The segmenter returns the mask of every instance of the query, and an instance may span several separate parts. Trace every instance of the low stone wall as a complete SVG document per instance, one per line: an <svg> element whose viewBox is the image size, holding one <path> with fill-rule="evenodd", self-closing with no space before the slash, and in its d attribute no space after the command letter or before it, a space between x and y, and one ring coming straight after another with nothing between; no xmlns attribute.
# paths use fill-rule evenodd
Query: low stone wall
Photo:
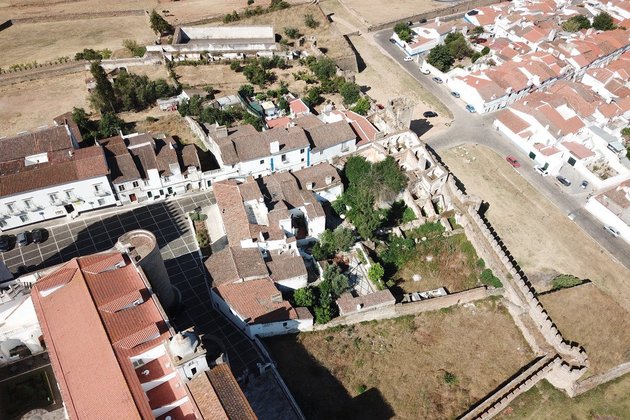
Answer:
<svg viewBox="0 0 630 420"><path fill-rule="evenodd" d="M16 71L8 71L0 74L0 85L6 85L18 83L45 78L58 76L68 74L81 72L85 70L85 65L86 61L72 61L67 63L55 64L42 64L41 67Z"/></svg>
<svg viewBox="0 0 630 420"><path fill-rule="evenodd" d="M10 19L13 24L23 24L34 23L51 22L68 21L115 17L130 16L142 16L148 13L143 9L134 9L130 10L105 11L97 12L73 13L67 13L52 15L48 15L28 17Z"/></svg>
<svg viewBox="0 0 630 420"><path fill-rule="evenodd" d="M105 70L112 70L118 68L125 68L138 66L155 65L159 65L164 63L162 56L155 56L150 55L143 57L139 57L101 60L101 66ZM86 70L90 70L90 62L85 65Z"/></svg>
<svg viewBox="0 0 630 420"><path fill-rule="evenodd" d="M625 363L621 364L604 373L590 377L584 380L577 383L574 388L574 395L579 395L592 389L597 386L610 381L618 378L626 374L630 373L630 361Z"/></svg>
<svg viewBox="0 0 630 420"><path fill-rule="evenodd" d="M433 311L478 300L484 299L490 296L500 294L497 290L490 291L484 286L475 288L441 297L433 298L422 301L403 304L397 304L386 307L338 317L326 324L313 326L313 331L325 330L329 328L344 325L350 325L362 322L395 318L407 315L414 315L419 313Z"/></svg>

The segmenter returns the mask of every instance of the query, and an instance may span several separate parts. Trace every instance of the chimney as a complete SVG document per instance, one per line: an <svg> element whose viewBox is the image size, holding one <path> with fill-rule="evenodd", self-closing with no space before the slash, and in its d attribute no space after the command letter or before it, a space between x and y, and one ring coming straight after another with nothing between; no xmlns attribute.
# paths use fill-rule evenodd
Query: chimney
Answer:
<svg viewBox="0 0 630 420"><path fill-rule="evenodd" d="M73 150L68 150L68 156L71 157L72 157L74 153Z"/></svg>
<svg viewBox="0 0 630 420"><path fill-rule="evenodd" d="M358 303L356 307L358 312L359 311L363 308L363 303L359 303L359 305Z"/></svg>
<svg viewBox="0 0 630 420"><path fill-rule="evenodd" d="M307 185L306 183L307 190L312 190L314 186L314 183L312 182L307 182Z"/></svg>
<svg viewBox="0 0 630 420"><path fill-rule="evenodd" d="M279 142L275 140L271 142L270 143L270 153L273 154L278 153L280 148L279 147Z"/></svg>
<svg viewBox="0 0 630 420"><path fill-rule="evenodd" d="M272 302L277 303L281 303L283 299L282 300L282 295L279 293L275 293L277 294L273 294L271 297Z"/></svg>
<svg viewBox="0 0 630 420"><path fill-rule="evenodd" d="M333 177L331 176L326 176L325 181L326 185L330 185L332 183L333 179Z"/></svg>

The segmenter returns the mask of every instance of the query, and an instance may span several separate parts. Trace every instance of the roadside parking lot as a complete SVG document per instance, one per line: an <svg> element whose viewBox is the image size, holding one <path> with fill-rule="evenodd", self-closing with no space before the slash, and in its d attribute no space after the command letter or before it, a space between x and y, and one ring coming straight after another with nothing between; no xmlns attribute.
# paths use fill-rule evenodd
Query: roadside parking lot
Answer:
<svg viewBox="0 0 630 420"><path fill-rule="evenodd" d="M181 293L182 299L181 312L171 319L179 330L195 326L200 333L213 335L221 340L226 349L232 370L237 378L247 368L251 373L262 359L250 340L223 316L212 309L205 271L194 235L185 215L198 207L205 207L215 202L211 191L174 200L149 204L135 208L123 207L92 217L88 214L80 219L66 223L62 220L54 220L47 223L29 226L8 233L12 234L44 226L50 235L45 242L16 248L0 254L0 258L13 273L22 270L32 271L62 263L78 256L109 250L124 232L141 228L151 231L157 238L171 281Z"/></svg>

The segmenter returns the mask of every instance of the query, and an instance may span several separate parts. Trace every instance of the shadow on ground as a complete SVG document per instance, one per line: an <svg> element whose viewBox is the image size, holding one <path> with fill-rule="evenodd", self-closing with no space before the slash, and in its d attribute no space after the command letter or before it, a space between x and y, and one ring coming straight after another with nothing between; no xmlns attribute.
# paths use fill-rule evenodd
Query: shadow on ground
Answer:
<svg viewBox="0 0 630 420"><path fill-rule="evenodd" d="M380 391L375 388L369 388L355 397L351 396L337 378L305 349L303 345L297 341L297 336L293 335L265 338L265 343L277 365L280 373L307 419L376 419L380 420L392 418L394 414L393 410L384 399Z"/></svg>

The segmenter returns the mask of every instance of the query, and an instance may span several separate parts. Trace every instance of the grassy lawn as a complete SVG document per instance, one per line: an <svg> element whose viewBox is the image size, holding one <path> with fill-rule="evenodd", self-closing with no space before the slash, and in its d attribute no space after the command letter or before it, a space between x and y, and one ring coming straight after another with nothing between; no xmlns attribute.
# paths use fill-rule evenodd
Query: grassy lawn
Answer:
<svg viewBox="0 0 630 420"><path fill-rule="evenodd" d="M572 399L568 397L563 393L555 388L545 380L540 382L536 386L513 401L511 405L495 418L500 419L551 419L555 420L572 419L627 419L630 412L630 376L626 375L618 380L600 386Z"/></svg>
<svg viewBox="0 0 630 420"><path fill-rule="evenodd" d="M531 360L534 356L504 307L496 300L491 299L471 305L390 320L365 323L318 332L272 338L264 340L278 365L280 372L307 418L312 419L357 418L452 418L460 414ZM482 325L484 333L479 334Z"/></svg>

